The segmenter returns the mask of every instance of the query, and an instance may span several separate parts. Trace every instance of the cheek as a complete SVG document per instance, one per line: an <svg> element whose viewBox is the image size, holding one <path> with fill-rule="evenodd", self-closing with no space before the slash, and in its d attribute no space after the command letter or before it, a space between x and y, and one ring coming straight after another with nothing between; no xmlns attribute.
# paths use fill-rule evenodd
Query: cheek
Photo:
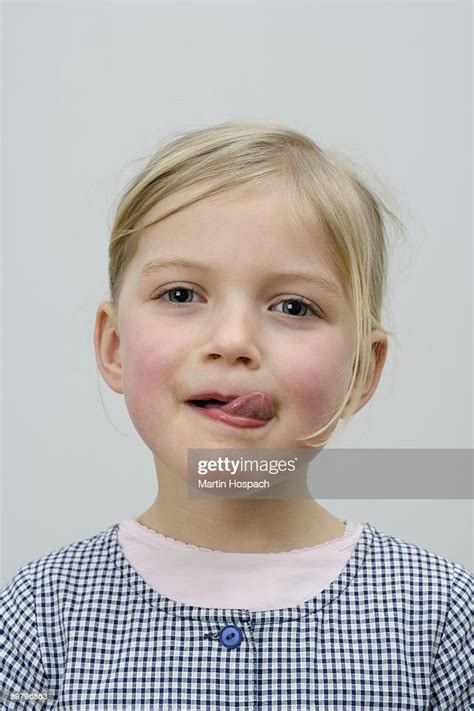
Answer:
<svg viewBox="0 0 474 711"><path fill-rule="evenodd" d="M126 345L122 354L124 395L128 411L135 426L140 433L146 436L147 426L156 425L169 407L172 396L170 388L176 368L177 358L177 346L170 337L161 338L154 334L152 330L143 325L143 328L128 332L125 339Z"/></svg>
<svg viewBox="0 0 474 711"><path fill-rule="evenodd" d="M302 343L300 348L296 348L281 361L282 366L280 370L281 392L287 394L286 409L291 421L297 423L298 435L304 430L306 434L317 430L325 425L335 413L345 395L350 382L351 371L350 367L351 363L349 355L340 339L313 341L310 350L307 345Z"/></svg>

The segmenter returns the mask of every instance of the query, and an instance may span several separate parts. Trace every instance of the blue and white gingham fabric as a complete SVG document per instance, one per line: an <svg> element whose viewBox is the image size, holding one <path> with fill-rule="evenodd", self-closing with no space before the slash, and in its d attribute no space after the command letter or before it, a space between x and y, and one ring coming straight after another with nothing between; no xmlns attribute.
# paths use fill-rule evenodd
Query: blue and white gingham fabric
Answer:
<svg viewBox="0 0 474 711"><path fill-rule="evenodd" d="M93 710L106 709L238 710L321 709L325 711L427 709L462 711L472 708L472 623L473 575L461 565L378 530L367 522L355 550L341 573L327 588L302 605L267 611L202 608L173 601L150 588L125 559L117 539L118 523L89 538L64 547L22 566L2 592L2 708ZM240 644L231 648L219 636L227 625L237 626L243 635Z"/></svg>

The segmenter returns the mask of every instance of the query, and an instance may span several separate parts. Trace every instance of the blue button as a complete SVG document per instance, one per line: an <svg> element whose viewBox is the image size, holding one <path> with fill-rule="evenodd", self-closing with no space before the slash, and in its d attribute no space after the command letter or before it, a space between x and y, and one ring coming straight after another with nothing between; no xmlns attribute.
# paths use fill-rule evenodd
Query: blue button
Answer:
<svg viewBox="0 0 474 711"><path fill-rule="evenodd" d="M228 625L222 629L220 633L219 638L223 645L228 648L232 648L236 647L241 644L242 638L242 634L241 630L237 627L233 625Z"/></svg>

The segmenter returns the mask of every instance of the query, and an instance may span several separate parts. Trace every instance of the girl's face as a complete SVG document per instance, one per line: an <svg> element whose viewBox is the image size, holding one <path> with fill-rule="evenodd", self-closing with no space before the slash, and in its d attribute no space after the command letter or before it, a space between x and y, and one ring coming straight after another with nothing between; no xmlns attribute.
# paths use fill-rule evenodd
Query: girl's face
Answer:
<svg viewBox="0 0 474 711"><path fill-rule="evenodd" d="M117 378L113 389L124 394L128 411L137 431L154 454L185 479L188 448L302 447L295 440L314 433L329 421L347 392L355 350L355 333L352 315L335 274L329 270L315 244L311 245L291 220L285 205L285 187L248 192L235 191L205 199L174 214L145 230L140 237L138 249L124 276L115 325ZM225 393L267 392L273 399L276 416L262 428L239 428L213 421L195 412L185 401L204 390ZM151 210L144 222L151 222L156 211ZM160 203L160 209L174 200L170 197ZM333 286L325 286L317 281L322 278ZM303 297L305 304L294 301ZM159 291L170 290L159 297Z"/></svg>

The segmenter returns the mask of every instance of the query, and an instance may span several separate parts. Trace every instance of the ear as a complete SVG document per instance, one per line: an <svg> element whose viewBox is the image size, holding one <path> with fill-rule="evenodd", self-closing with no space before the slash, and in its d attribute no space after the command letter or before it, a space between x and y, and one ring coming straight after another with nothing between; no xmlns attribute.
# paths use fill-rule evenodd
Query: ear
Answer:
<svg viewBox="0 0 474 711"><path fill-rule="evenodd" d="M360 399L354 414L360 410L372 397L378 385L386 359L388 348L388 340L385 334L375 329L372 334L372 348L371 361L363 392Z"/></svg>
<svg viewBox="0 0 474 711"><path fill-rule="evenodd" d="M122 365L120 353L120 340L117 320L113 304L109 301L105 301L100 304L97 310L94 334L94 342L97 365L104 379L111 389L119 394L123 394L122 369Z"/></svg>

